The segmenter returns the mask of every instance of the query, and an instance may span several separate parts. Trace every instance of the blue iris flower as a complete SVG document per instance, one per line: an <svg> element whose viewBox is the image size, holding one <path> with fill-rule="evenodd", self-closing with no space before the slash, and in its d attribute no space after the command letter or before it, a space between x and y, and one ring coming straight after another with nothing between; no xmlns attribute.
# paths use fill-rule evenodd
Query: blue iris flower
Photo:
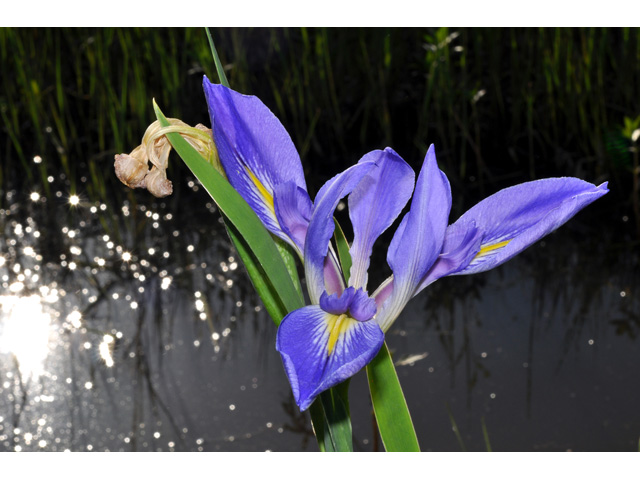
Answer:
<svg viewBox="0 0 640 480"><path fill-rule="evenodd" d="M303 259L307 287L311 304L289 313L278 328L276 348L280 353L298 406L304 411L321 392L349 378L372 360L384 342L384 335L409 301L426 286L445 276L483 272L503 263L564 223L584 207L608 192L606 183L599 186L571 177L542 179L504 189L480 202L450 225L451 193L447 177L438 167L433 145L429 148L417 180L411 167L391 148L369 152L355 165L329 180L320 190L312 203L307 191L300 159L288 133L268 108L256 97L242 95L221 85L212 84L205 77L204 88L211 118L214 141L229 181L250 205L271 233L289 243ZM334 229L333 214L341 199L347 197L354 235L350 250L352 266L347 285L330 242ZM386 254L392 275L375 290L369 289L367 273L374 242L397 218L411 198L410 208L399 223Z"/></svg>

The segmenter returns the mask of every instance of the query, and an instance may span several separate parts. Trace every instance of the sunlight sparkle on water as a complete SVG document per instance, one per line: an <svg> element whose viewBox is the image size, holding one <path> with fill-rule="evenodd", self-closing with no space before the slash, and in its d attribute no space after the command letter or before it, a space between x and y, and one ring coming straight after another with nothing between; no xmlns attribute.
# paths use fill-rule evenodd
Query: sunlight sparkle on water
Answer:
<svg viewBox="0 0 640 480"><path fill-rule="evenodd" d="M114 342L114 337L110 335L104 335L103 340L99 346L99 353L101 358L105 363L106 367L113 367L114 361L112 355L112 345Z"/></svg>
<svg viewBox="0 0 640 480"><path fill-rule="evenodd" d="M76 195L74 194L69 197L69 204L76 206L79 204L80 200L80 198Z"/></svg>
<svg viewBox="0 0 640 480"><path fill-rule="evenodd" d="M22 297L14 296L0 296L0 303L2 307L0 311L0 353L12 354L16 356L20 366L20 370L23 375L40 376L43 372L43 363L48 353L48 346L51 322L50 314L44 313L41 302L41 297L36 295Z"/></svg>
<svg viewBox="0 0 640 480"><path fill-rule="evenodd" d="M72 312L67 316L67 320L74 328L79 329L82 325L81 321L82 317L82 314L78 311L76 310Z"/></svg>

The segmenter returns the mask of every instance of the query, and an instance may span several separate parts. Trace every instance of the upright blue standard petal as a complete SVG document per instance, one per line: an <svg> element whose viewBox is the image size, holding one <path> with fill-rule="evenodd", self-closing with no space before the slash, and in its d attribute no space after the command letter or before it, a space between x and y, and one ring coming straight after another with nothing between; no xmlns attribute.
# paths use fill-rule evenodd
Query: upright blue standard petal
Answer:
<svg viewBox="0 0 640 480"><path fill-rule="evenodd" d="M350 218L353 226L354 238L350 250L352 261L349 284L358 288L367 288L367 272L374 242L395 220L411 197L414 185L415 174L409 165L394 151L390 147L382 151L378 150L365 155L360 162L374 161L378 167L367 174L350 195L348 200Z"/></svg>
<svg viewBox="0 0 640 480"><path fill-rule="evenodd" d="M451 203L450 187L447 177L438 167L433 144L427 152L416 186L409 213L406 214L395 233L388 250L387 259L393 273L393 289L389 297L384 303L376 319L383 331L387 330L400 313L406 304L413 296L416 288L438 257L443 245Z"/></svg>
<svg viewBox="0 0 640 480"><path fill-rule="evenodd" d="M333 214L341 198L349 194L368 173L374 169L378 168L374 162L362 162L351 167L327 182L321 189L315 199L314 209L307 233L304 252L305 272L309 294L312 302L317 305L323 292L327 289L325 285L325 261L329 248L330 240L334 230Z"/></svg>

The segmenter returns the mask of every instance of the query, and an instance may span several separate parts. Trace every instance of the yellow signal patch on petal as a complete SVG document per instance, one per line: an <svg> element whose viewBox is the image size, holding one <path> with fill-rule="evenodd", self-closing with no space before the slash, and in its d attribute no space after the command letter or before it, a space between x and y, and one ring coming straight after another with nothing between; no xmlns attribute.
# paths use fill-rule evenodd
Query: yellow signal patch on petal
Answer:
<svg viewBox="0 0 640 480"><path fill-rule="evenodd" d="M275 212L274 205L273 196L253 173L249 168L245 167L248 174L250 178L263 198L264 198L265 203L274 216L275 218Z"/></svg>
<svg viewBox="0 0 640 480"><path fill-rule="evenodd" d="M474 258L474 260L475 260L482 257L495 250L505 247L511 240L507 240L505 241L499 242L494 244L484 245L483 245L478 253Z"/></svg>
<svg viewBox="0 0 640 480"><path fill-rule="evenodd" d="M328 347L328 354L331 355L340 336L346 333L350 327L354 325L358 321L345 314L337 315L331 315L330 313L327 323L327 331L329 332Z"/></svg>

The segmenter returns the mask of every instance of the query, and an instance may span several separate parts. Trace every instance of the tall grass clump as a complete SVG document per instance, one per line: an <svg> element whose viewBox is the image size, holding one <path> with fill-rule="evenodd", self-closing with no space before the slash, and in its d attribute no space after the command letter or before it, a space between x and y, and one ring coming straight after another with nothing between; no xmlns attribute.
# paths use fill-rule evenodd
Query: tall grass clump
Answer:
<svg viewBox="0 0 640 480"><path fill-rule="evenodd" d="M237 28L212 30L230 82L241 92L259 95L282 121L299 149L314 189L332 172L347 166L368 150L391 145L416 168L430 143L436 143L440 162L456 188L465 189L470 202L507 182L557 175L573 175L593 179L608 178L625 206L631 202L633 159L629 139L622 134L624 118L640 116L640 35L637 29L580 28L522 29L290 28ZM151 99L171 107L169 114L192 124L208 119L201 88L202 73L215 77L204 29L4 29L0 29L1 90L0 181L4 188L26 182L48 189L47 176L63 174L71 189L82 188L90 198L136 197L115 182L111 169L113 155L135 146L153 117ZM33 155L42 155L45 161L37 165L32 162Z"/></svg>

